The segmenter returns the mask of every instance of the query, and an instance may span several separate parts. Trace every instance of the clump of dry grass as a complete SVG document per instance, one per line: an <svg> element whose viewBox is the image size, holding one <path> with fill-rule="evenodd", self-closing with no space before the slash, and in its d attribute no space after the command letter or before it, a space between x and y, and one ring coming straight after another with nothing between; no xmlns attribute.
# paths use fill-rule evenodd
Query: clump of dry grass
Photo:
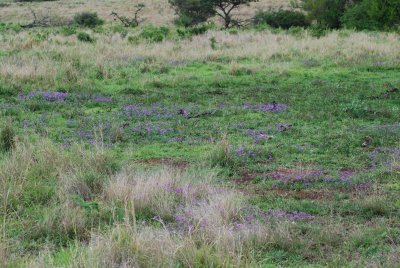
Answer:
<svg viewBox="0 0 400 268"><path fill-rule="evenodd" d="M79 145L64 151L50 142L44 140L36 143L17 142L15 149L1 162L0 176L3 188L2 195L3 201L2 214L6 223L10 212L17 213L26 200L26 193L42 188L44 183L55 183L57 191L49 200L33 199L27 206L34 204L44 207L40 220L22 222L25 230L25 238L34 241L46 238L70 247L69 266L74 267L175 267L179 265L186 267L252 267L261 265L265 254L274 250L280 250L311 261L318 256L324 259L335 259L339 264L347 259L356 260L351 252L343 256L336 251L345 242L351 249L370 244L384 233L388 241L395 241L395 233L380 227L386 225L379 222L371 222L371 228L365 230L365 226L352 225L352 229L344 229L343 223L334 220L316 224L303 224L296 221L281 219L262 220L256 217L245 221L244 209L251 208L243 194L231 188L223 187L216 183L217 172L201 167L182 170L178 168L128 165L117 173L109 166L112 160L104 149L99 147L88 150ZM27 260L29 267L56 266L51 244L45 244L40 258ZM18 242L9 240L4 236L0 246L0 257L6 264L9 249L18 248ZM107 222L102 221L102 211L109 209L121 210L121 203L124 210L123 220L111 219ZM392 263L395 257L394 253L389 252L384 257L387 263ZM10 205L9 199L19 199L19 206ZM93 180L84 180L86 174L94 174ZM67 244L72 236L75 245ZM373 203L372 210L380 212ZM145 221L140 215L147 212ZM37 183L32 187L31 181Z"/></svg>
<svg viewBox="0 0 400 268"><path fill-rule="evenodd" d="M246 204L244 197L238 192L232 189L221 188L213 182L213 173L203 177L199 173L191 171L183 171L164 167L157 170L146 170L136 167L130 167L110 179L103 195L108 202L124 202L132 205L126 216L133 219L115 227L111 232L92 236L88 260L95 266L120 267L174 267L178 262L188 267L193 267L201 265L228 266L249 266L257 261L256 252L272 245L290 243L292 232L288 231L289 226L283 223L278 227L274 227L266 223L256 222L237 226L236 222L241 216L241 210ZM156 216L155 221L160 223L158 227L147 223L136 223L134 213L146 209L151 210Z"/></svg>

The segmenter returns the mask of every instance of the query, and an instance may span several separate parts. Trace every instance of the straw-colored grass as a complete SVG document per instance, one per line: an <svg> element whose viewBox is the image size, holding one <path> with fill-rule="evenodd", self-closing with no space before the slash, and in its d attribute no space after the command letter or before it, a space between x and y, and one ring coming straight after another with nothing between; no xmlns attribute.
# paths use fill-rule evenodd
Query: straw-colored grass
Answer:
<svg viewBox="0 0 400 268"><path fill-rule="evenodd" d="M61 18L72 18L75 13L86 11L97 12L101 18L108 20L112 20L111 13L113 11L126 15L132 14L135 10L135 5L139 3L145 3L146 7L142 17L146 22L158 25L163 25L172 23L174 16L174 12L168 3L168 0L148 0L144 1L138 0L120 0L116 1L100 0L88 0L84 1L74 0L42 2L26 3L14 3L11 1L1 1L10 4L4 7L0 7L0 21L7 22L27 22L32 19L31 10L35 10L38 14L49 15ZM276 1L270 0L261 0L257 3L254 3L248 7L244 7L236 13L241 16L246 17L252 16L257 9L278 8L288 6L289 0L280 0Z"/></svg>
<svg viewBox="0 0 400 268"><path fill-rule="evenodd" d="M262 64L274 65L276 70L283 70L309 59L320 61L327 60L341 66L351 66L359 64L373 64L379 61L385 61L386 65L390 64L397 65L400 59L398 53L400 47L399 36L395 34L377 34L349 32L333 32L324 37L317 39L306 34L301 38L285 33L276 34L269 32L260 32L248 31L233 35L226 32L212 31L204 35L197 36L190 40L167 40L161 43L151 44L144 42L137 44L132 44L118 34L94 34L97 40L96 44L86 44L78 41L75 36L66 37L59 35L50 36L47 41L39 42L33 41L32 36L24 32L12 36L8 35L0 39L0 45L5 52L15 52L1 58L0 67L0 78L11 83L34 81L40 81L43 86L53 86L61 81L68 83L83 83L89 69L102 70L105 79L118 73L118 67L129 66L146 58L150 58L157 62L168 65L174 62L217 61L222 59L234 62L243 59L253 59ZM214 36L217 42L217 49L212 48L209 41Z"/></svg>

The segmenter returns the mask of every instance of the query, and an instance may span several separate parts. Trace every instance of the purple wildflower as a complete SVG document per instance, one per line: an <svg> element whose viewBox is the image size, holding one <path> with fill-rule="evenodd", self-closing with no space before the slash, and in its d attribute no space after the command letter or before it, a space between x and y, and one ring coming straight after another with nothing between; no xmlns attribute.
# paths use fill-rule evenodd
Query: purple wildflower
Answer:
<svg viewBox="0 0 400 268"><path fill-rule="evenodd" d="M160 126L156 125L152 123L138 123L132 128L132 132L146 136L149 135L157 134L160 135L165 135L173 131L173 129L171 128L164 128Z"/></svg>
<svg viewBox="0 0 400 268"><path fill-rule="evenodd" d="M110 97L98 96L94 98L94 101L97 102L101 103L102 102L106 103L108 102L112 102L112 97Z"/></svg>
<svg viewBox="0 0 400 268"><path fill-rule="evenodd" d="M242 146L241 146L235 150L237 156L242 157L244 157L253 158L257 156L257 153L254 151L250 149L247 149Z"/></svg>
<svg viewBox="0 0 400 268"><path fill-rule="evenodd" d="M69 94L68 93L58 92L31 92L27 95L21 95L19 98L23 100L36 98L38 97L48 102L61 102L65 101L65 98L68 97Z"/></svg>
<svg viewBox="0 0 400 268"><path fill-rule="evenodd" d="M174 113L172 109L165 107L158 103L153 104L150 106L144 106L144 104L140 103L138 104L131 104L123 108L125 115L129 117L149 117L166 118L170 118L174 116L176 112Z"/></svg>
<svg viewBox="0 0 400 268"><path fill-rule="evenodd" d="M251 129L247 130L248 135L253 139L256 144L260 143L261 142L265 142L269 140L271 136L270 137L270 133L265 132L267 131L259 130L254 130Z"/></svg>

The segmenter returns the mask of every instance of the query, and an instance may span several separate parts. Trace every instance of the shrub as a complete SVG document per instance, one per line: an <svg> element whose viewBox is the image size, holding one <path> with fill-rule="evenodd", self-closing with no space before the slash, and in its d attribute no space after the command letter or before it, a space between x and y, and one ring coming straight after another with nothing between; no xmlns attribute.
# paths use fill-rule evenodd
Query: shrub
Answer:
<svg viewBox="0 0 400 268"><path fill-rule="evenodd" d="M143 29L139 36L140 38L145 39L151 42L161 42L168 36L170 29L164 26L158 27L157 27L150 25Z"/></svg>
<svg viewBox="0 0 400 268"><path fill-rule="evenodd" d="M189 38L196 35L200 35L206 33L210 28L211 30L212 26L211 24L201 24L186 28L179 28L176 30L178 34L181 38Z"/></svg>
<svg viewBox="0 0 400 268"><path fill-rule="evenodd" d="M348 0L302 0L300 5L304 10L308 12L309 18L313 20L316 20L318 24L324 27L331 28L340 28L341 24L341 18L345 11L348 4Z"/></svg>
<svg viewBox="0 0 400 268"><path fill-rule="evenodd" d="M79 13L74 16L74 22L79 25L85 27L93 28L104 23L104 21L99 18L97 14L98 13L92 12L81 12L83 13Z"/></svg>
<svg viewBox="0 0 400 268"><path fill-rule="evenodd" d="M72 26L65 26L60 29L60 33L65 36L70 36L74 34L76 34L76 29L77 31L76 27Z"/></svg>
<svg viewBox="0 0 400 268"><path fill-rule="evenodd" d="M400 25L400 2L397 0L389 0L385 1L373 0L364 0L364 1L348 9L345 13L341 19L342 22L345 27L358 29L359 30L389 30L394 29Z"/></svg>
<svg viewBox="0 0 400 268"><path fill-rule="evenodd" d="M271 26L271 27L278 28L288 29L292 27L308 27L310 24L306 17L304 13L296 11L284 10L280 10L276 11L259 11L254 18L254 25L267 24Z"/></svg>
<svg viewBox="0 0 400 268"><path fill-rule="evenodd" d="M309 34L313 37L319 38L325 36L328 32L329 30L325 27L321 25L311 25L313 26L309 27Z"/></svg>
<svg viewBox="0 0 400 268"><path fill-rule="evenodd" d="M14 148L15 142L15 132L11 125L9 124L8 124L1 130L0 137L0 149L4 151L10 151Z"/></svg>
<svg viewBox="0 0 400 268"><path fill-rule="evenodd" d="M84 32L79 32L77 35L78 40L82 42L87 42L91 43L95 41L94 38L93 38L88 34Z"/></svg>

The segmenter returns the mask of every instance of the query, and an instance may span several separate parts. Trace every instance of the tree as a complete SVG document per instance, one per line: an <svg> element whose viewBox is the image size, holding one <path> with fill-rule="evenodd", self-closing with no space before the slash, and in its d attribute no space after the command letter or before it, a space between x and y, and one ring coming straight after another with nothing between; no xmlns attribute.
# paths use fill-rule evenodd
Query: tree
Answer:
<svg viewBox="0 0 400 268"><path fill-rule="evenodd" d="M211 17L215 16L215 10L213 5L212 0L169 0L169 2L175 10L178 17L175 21L176 24L188 27L207 21Z"/></svg>
<svg viewBox="0 0 400 268"><path fill-rule="evenodd" d="M114 17L114 20L118 20L126 27L138 27L141 22L140 17L139 19L140 14L143 10L145 7L146 6L142 3L135 5L135 7L136 9L134 13L134 17L133 18L129 18L124 16L121 16L117 13L113 11L110 15Z"/></svg>
<svg viewBox="0 0 400 268"><path fill-rule="evenodd" d="M185 26L191 26L199 23L204 22L211 17L217 15L223 19L225 28L229 28L233 25L240 25L241 22L233 18L233 11L244 5L248 5L252 2L256 2L259 0L169 0L170 3L174 8L179 17L177 21Z"/></svg>
<svg viewBox="0 0 400 268"><path fill-rule="evenodd" d="M294 6L299 7L303 9L308 12L310 19L317 21L318 24L324 27L331 28L340 28L341 24L341 18L345 12L347 8L348 8L361 1L359 0L299 0L301 1Z"/></svg>
<svg viewBox="0 0 400 268"><path fill-rule="evenodd" d="M223 19L225 28L230 28L232 25L239 26L242 22L238 20L234 20L232 16L232 11L233 11L243 5L248 5L253 2L258 2L258 0L213 0L214 7L216 11L216 14Z"/></svg>
<svg viewBox="0 0 400 268"><path fill-rule="evenodd" d="M400 26L400 1L396 0L365 0L360 3L348 9L345 13L341 20L344 25L349 28L355 28L359 30L391 30L395 29Z"/></svg>

